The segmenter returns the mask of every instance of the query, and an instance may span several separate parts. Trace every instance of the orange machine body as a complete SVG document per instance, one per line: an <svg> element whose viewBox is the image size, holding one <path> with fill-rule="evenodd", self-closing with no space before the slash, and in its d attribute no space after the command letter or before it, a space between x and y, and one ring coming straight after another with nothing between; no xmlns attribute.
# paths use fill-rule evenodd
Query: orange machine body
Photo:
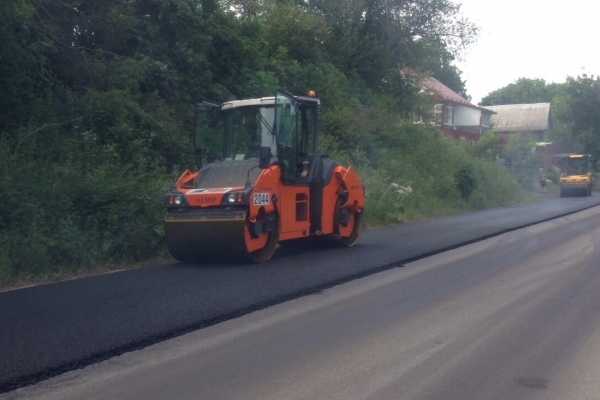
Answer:
<svg viewBox="0 0 600 400"><path fill-rule="evenodd" d="M280 123L280 130L263 128L263 145L271 136L280 144L272 147L262 146L262 156L234 156L203 165L197 173L187 170L181 175L165 198L167 213L165 219L165 231L168 247L174 257L181 261L200 261L204 259L228 257L235 254L249 257L258 262L266 261L272 256L279 242L309 237L337 235L347 247L356 243L363 228L365 190L354 168L341 166L327 157L319 155L310 143L317 144L318 125L314 121L308 126L306 114L312 109L315 118L315 99L300 98L298 104L292 103L299 98L290 96L282 101L281 113L295 109L304 123L291 121L302 128L292 128L288 146L280 143L278 135L285 136L286 120ZM258 99L249 104L261 103L266 103L265 99ZM297 137L304 130L309 138ZM285 100L293 105L284 110ZM273 126L279 124L276 111ZM264 127L270 123L259 118ZM262 116L269 116L269 112L262 110ZM271 100L272 104L278 105L277 100Z"/></svg>

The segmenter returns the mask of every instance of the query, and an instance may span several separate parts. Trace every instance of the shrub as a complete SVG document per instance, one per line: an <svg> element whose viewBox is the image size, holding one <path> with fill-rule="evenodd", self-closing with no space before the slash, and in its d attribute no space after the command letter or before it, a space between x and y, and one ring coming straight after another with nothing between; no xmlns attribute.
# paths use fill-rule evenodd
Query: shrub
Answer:
<svg viewBox="0 0 600 400"><path fill-rule="evenodd" d="M540 154L535 152L535 141L532 135L520 133L514 133L509 139L505 148L505 157L507 166L522 187L531 189L537 180L537 173L541 163L541 158Z"/></svg>
<svg viewBox="0 0 600 400"><path fill-rule="evenodd" d="M475 156L472 145L443 136L436 130L406 122L402 122L388 128L377 140L378 145L375 159L366 157L365 153L342 151L335 147L335 143L326 140L333 159L345 165L351 163L357 168L366 188L366 221L371 225L399 223L437 216L507 204L520 199L521 193L517 182L504 167L493 161Z"/></svg>
<svg viewBox="0 0 600 400"><path fill-rule="evenodd" d="M560 178L560 173L559 169L553 166L551 166L548 170L546 176L546 178L550 180L551 182L555 184L559 184Z"/></svg>
<svg viewBox="0 0 600 400"><path fill-rule="evenodd" d="M477 184L476 180L473 175L474 174L473 169L471 165L467 165L460 168L456 171L454 176L456 185L459 192L462 198L466 200L470 197Z"/></svg>

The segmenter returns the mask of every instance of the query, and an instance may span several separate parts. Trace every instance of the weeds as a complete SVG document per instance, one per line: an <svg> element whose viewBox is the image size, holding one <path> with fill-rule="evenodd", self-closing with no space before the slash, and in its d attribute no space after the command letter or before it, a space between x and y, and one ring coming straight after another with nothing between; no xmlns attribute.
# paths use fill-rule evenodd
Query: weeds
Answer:
<svg viewBox="0 0 600 400"><path fill-rule="evenodd" d="M135 168L127 170L108 163L91 170L79 170L75 159L47 166L42 175L37 171L35 163L7 163L0 173L0 194L5 200L0 207L0 286L16 281L54 280L61 277L85 274L104 269L110 269L166 255L162 227L163 211L162 196L174 178L158 168ZM359 146L340 149L330 137L324 137L325 151L342 165L355 165L366 189L366 219L369 226L395 224L499 206L524 200L524 192L508 169L492 160L488 151L479 154L473 145L448 138L433 129L404 122L397 122L383 125L377 138L371 138L368 152ZM33 199L22 194L31 192L33 187L40 198ZM520 158L519 174L525 175L524 164ZM528 153L515 150L515 154L527 158Z"/></svg>
<svg viewBox="0 0 600 400"><path fill-rule="evenodd" d="M526 192L519 185L517 180L510 170L495 161L488 151L482 151L469 143L455 140L441 135L435 130L409 123L400 123L394 127L390 127L380 139L378 150L370 159L365 159L364 154L347 151L340 151L329 143L329 150L333 158L344 164L351 163L356 166L366 188L366 218L369 226L403 223L428 218L500 206L522 201L526 198Z"/></svg>

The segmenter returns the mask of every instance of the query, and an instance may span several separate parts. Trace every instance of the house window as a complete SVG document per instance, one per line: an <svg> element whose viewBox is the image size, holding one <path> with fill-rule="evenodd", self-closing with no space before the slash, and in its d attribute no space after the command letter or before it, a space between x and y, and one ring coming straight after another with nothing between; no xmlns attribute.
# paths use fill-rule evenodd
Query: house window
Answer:
<svg viewBox="0 0 600 400"><path fill-rule="evenodd" d="M434 110L434 121L436 126L441 126L443 121L443 105L441 104L436 104Z"/></svg>
<svg viewBox="0 0 600 400"><path fill-rule="evenodd" d="M431 116L429 111L427 107L421 106L420 106L417 112L414 113L413 117L414 123L420 124L424 124L429 122L431 120Z"/></svg>
<svg viewBox="0 0 600 400"><path fill-rule="evenodd" d="M489 128L490 126L490 115L488 114L481 116L481 126L484 128Z"/></svg>
<svg viewBox="0 0 600 400"><path fill-rule="evenodd" d="M454 125L453 120L454 122L454 111L453 106L449 105L444 105L444 121L443 119L444 125Z"/></svg>

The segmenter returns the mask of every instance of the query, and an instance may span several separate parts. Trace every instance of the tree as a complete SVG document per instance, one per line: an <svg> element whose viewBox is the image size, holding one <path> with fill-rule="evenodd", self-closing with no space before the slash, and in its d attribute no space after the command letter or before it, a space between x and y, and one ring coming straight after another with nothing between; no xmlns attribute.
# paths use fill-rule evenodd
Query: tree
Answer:
<svg viewBox="0 0 600 400"><path fill-rule="evenodd" d="M532 135L524 133L513 133L510 137L505 147L504 152L507 167L517 179L520 185L525 188L532 188L535 181L536 174L541 164L541 155L535 151L535 140Z"/></svg>
<svg viewBox="0 0 600 400"><path fill-rule="evenodd" d="M458 55L461 51L475 40L478 28L461 16L459 6L447 0L317 0L310 2L316 13L324 16L332 32L325 45L335 65L347 74L355 72L371 87L379 92L396 94L398 88L390 88L389 82L400 79L399 70L407 67L412 69L440 71L453 59L450 54ZM425 51L426 45L432 45L426 50L432 55L429 60L437 59L436 63L420 64L421 56ZM455 84L448 79L449 84Z"/></svg>
<svg viewBox="0 0 600 400"><path fill-rule="evenodd" d="M419 39L414 41L412 50L413 58L411 62L411 67L432 76L457 93L469 101L471 97L467 94L465 83L461 78L461 72L456 66L452 65L455 57L444 44L436 40Z"/></svg>
<svg viewBox="0 0 600 400"><path fill-rule="evenodd" d="M537 79L519 78L519 79L503 88L498 89L483 97L480 106L515 104L525 104L547 102L551 102L556 93L558 86L556 83L548 83L543 79Z"/></svg>
<svg viewBox="0 0 600 400"><path fill-rule="evenodd" d="M448 0L5 0L0 3L0 195L5 200L0 206L0 277L30 273L34 268L82 266L122 260L139 260L160 250L162 222L162 193L175 173L194 165L191 137L194 103L199 95L221 101L242 97L270 95L278 87L297 94L313 88L327 106L323 108L324 141L354 159L378 159L384 139L397 140L397 123L417 105L418 89L400 72L407 69L429 72L461 94L465 86L452 63L464 47L474 40L477 29L460 15L460 7Z"/></svg>
<svg viewBox="0 0 600 400"><path fill-rule="evenodd" d="M492 130L488 130L482 134L480 138L475 145L475 153L479 156L486 159L491 160L495 160L501 156L502 146L500 140L500 136L495 134Z"/></svg>
<svg viewBox="0 0 600 400"><path fill-rule="evenodd" d="M224 94L223 100L245 90L250 72L261 69L260 40L247 40L254 31L223 11L211 0L134 0L126 2L114 0L7 0L0 4L0 59L0 166L0 195L7 200L0 206L0 275L10 276L57 268L82 267L112 261L142 259L156 254L160 247L163 212L160 199L171 178L170 171L193 166L190 133L193 120L193 102L200 92L207 96ZM224 64L209 62L210 58L224 60Z"/></svg>
<svg viewBox="0 0 600 400"><path fill-rule="evenodd" d="M600 113L597 112L600 108L600 76L589 76L585 74L576 78L569 77L564 85L564 95L560 98L561 102L560 114L558 114L558 120L567 130L566 134L580 147L580 150L593 155L595 159L600 159Z"/></svg>

